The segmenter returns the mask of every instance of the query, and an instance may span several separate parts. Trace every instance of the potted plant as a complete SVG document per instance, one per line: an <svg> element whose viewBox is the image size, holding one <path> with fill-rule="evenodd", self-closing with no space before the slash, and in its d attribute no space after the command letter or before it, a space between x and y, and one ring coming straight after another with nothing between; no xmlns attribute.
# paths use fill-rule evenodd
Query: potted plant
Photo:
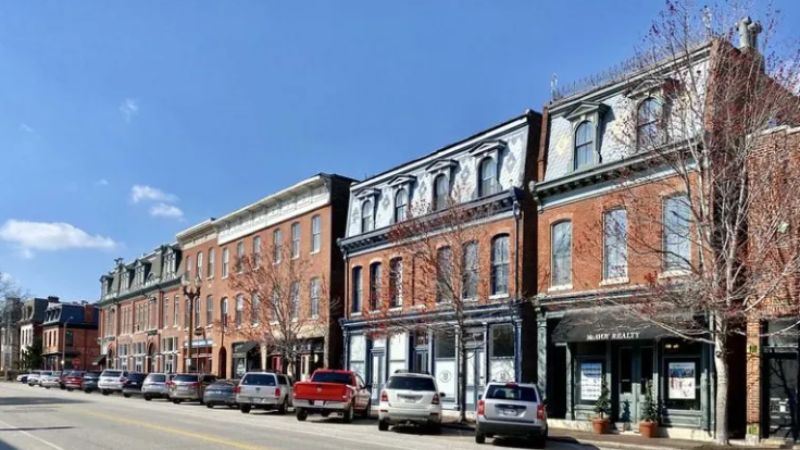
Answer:
<svg viewBox="0 0 800 450"><path fill-rule="evenodd" d="M653 400L652 384L652 380L648 380L646 387L645 396L641 408L641 421L639 427L639 433L644 437L651 438L656 436L658 429L658 404Z"/></svg>
<svg viewBox="0 0 800 450"><path fill-rule="evenodd" d="M596 401L594 408L594 412L598 415L592 420L593 429L596 434L607 434L609 429L609 418L607 417L610 413L611 407L610 394L605 380L602 380L600 395Z"/></svg>

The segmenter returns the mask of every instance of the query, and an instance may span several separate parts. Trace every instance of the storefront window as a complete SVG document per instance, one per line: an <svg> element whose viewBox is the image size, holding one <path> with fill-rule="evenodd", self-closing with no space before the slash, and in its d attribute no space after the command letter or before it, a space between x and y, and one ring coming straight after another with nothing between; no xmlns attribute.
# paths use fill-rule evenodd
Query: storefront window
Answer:
<svg viewBox="0 0 800 450"><path fill-rule="evenodd" d="M350 370L351 370L363 376L365 375L366 344L364 335L357 335L355 336L351 336L350 341Z"/></svg>
<svg viewBox="0 0 800 450"><path fill-rule="evenodd" d="M492 325L491 332L490 363L490 379L494 381L513 381L515 377L514 362L514 329L512 324Z"/></svg>
<svg viewBox="0 0 800 450"><path fill-rule="evenodd" d="M664 405L667 409L700 410L700 366L701 344L675 339L663 341L663 361L662 365L663 373L663 389Z"/></svg>
<svg viewBox="0 0 800 450"><path fill-rule="evenodd" d="M456 355L455 340L452 333L444 332L440 332L435 335L434 343L435 351L434 355L435 357L434 364L435 374L440 390L445 393L445 402L450 402L455 400L457 373L455 355Z"/></svg>
<svg viewBox="0 0 800 450"><path fill-rule="evenodd" d="M586 404L594 404L600 396L602 386L602 382L605 372L604 361L597 359L579 359L577 366L577 395L579 403Z"/></svg>

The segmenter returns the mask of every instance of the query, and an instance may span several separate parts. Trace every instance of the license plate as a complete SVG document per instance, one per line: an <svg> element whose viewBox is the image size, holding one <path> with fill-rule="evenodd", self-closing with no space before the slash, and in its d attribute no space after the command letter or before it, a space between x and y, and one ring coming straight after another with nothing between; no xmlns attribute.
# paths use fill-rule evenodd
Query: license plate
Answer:
<svg viewBox="0 0 800 450"><path fill-rule="evenodd" d="M502 408L504 409L500 409L501 414L507 416L515 416L517 415L517 411L514 409Z"/></svg>

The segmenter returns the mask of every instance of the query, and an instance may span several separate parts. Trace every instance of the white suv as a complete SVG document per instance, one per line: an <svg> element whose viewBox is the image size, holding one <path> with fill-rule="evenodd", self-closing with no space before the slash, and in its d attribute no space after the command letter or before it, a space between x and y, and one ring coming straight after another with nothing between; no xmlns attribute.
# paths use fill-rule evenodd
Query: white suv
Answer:
<svg viewBox="0 0 800 450"><path fill-rule="evenodd" d="M530 439L534 447L540 448L544 447L548 432L547 418L543 399L536 384L503 383L492 382L487 385L481 398L478 403L475 439L478 444L484 443L486 437L503 436L509 436L524 437Z"/></svg>
<svg viewBox="0 0 800 450"><path fill-rule="evenodd" d="M285 414L292 401L292 381L288 376L269 372L248 372L242 378L234 390L239 408L242 413L248 413L253 409L259 408L268 410L277 409L279 414Z"/></svg>
<svg viewBox="0 0 800 450"><path fill-rule="evenodd" d="M441 403L444 393L439 392L436 380L431 375L415 373L397 372L388 378L388 380L380 395L379 414L378 426L380 431L387 431L390 425L405 424L416 424L430 427L436 434L440 431L442 411Z"/></svg>

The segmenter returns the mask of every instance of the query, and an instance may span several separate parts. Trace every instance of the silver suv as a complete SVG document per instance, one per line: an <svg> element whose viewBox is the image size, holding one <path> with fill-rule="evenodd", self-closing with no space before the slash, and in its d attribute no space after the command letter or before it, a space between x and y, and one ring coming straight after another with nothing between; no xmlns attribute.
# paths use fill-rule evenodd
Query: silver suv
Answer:
<svg viewBox="0 0 800 450"><path fill-rule="evenodd" d="M149 373L143 383L141 391L143 397L147 402L154 398L164 398L169 399L169 389L168 384L172 379L174 375L162 373Z"/></svg>
<svg viewBox="0 0 800 450"><path fill-rule="evenodd" d="M444 393L438 391L437 383L431 375L425 374L401 372L395 372L388 380L380 395L379 414L378 426L380 431L387 431L390 425L410 423L427 426L436 434L440 431L442 411L441 403Z"/></svg>
<svg viewBox="0 0 800 450"><path fill-rule="evenodd" d="M98 388L103 395L108 395L113 392L121 392L125 383L127 380L128 372L121 370L113 370L107 369L102 372L98 381Z"/></svg>
<svg viewBox="0 0 800 450"><path fill-rule="evenodd" d="M279 414L285 414L292 401L292 381L285 375L277 374L269 372L248 372L242 378L234 390L236 397L236 401L242 413L249 413L251 409L257 408L268 409L277 409Z"/></svg>
<svg viewBox="0 0 800 450"><path fill-rule="evenodd" d="M484 393L478 403L475 440L480 444L485 442L486 437L503 436L524 437L531 440L534 447L540 448L544 447L548 432L547 420L544 401L536 384L524 384L491 382L486 387Z"/></svg>

